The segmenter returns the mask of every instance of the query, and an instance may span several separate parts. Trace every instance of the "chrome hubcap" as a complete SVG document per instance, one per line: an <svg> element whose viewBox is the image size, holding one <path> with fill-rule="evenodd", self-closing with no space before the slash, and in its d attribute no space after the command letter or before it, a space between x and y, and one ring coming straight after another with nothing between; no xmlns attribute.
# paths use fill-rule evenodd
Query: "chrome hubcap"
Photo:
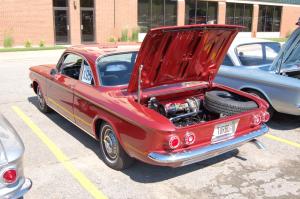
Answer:
<svg viewBox="0 0 300 199"><path fill-rule="evenodd" d="M103 136L103 141L105 153L107 157L111 160L115 160L117 158L118 154L118 145L117 140L112 130L110 129L106 129Z"/></svg>

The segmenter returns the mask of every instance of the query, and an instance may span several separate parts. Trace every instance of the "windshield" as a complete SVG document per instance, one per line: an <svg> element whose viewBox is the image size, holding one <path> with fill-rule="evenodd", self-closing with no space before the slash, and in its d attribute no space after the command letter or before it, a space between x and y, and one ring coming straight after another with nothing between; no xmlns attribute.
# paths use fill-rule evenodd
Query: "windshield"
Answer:
<svg viewBox="0 0 300 199"><path fill-rule="evenodd" d="M284 63L283 68L288 68L293 66L294 65L300 64L300 41L298 41L298 42L292 50L290 54L288 56L285 61L285 65Z"/></svg>
<svg viewBox="0 0 300 199"><path fill-rule="evenodd" d="M106 86L113 86L124 85L128 84L130 79L133 68L136 58L137 52L125 52L127 53L122 53L114 54L102 57L97 63L97 67L99 72L99 77L101 85Z"/></svg>

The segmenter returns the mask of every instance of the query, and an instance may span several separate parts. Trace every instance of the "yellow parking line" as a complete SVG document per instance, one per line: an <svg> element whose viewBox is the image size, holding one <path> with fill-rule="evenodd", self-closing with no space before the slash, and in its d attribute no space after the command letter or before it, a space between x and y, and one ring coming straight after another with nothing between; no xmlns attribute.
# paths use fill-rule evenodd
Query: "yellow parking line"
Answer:
<svg viewBox="0 0 300 199"><path fill-rule="evenodd" d="M281 138L273 135L267 134L264 136L270 139L284 143L295 147L300 148L300 144L299 144L295 142L290 141L286 139Z"/></svg>
<svg viewBox="0 0 300 199"><path fill-rule="evenodd" d="M69 159L56 145L35 123L18 107L16 106L12 106L12 108L17 114L31 129L35 134L49 149L54 155L57 159L67 170L79 183L81 186L95 198L100 199L105 199L107 198L90 180L81 172L70 163Z"/></svg>

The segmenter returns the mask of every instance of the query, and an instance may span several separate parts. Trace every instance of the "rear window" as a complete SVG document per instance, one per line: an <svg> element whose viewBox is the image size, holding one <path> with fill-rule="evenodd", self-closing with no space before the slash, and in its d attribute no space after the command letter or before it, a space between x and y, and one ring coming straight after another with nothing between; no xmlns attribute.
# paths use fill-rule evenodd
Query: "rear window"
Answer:
<svg viewBox="0 0 300 199"><path fill-rule="evenodd" d="M106 56L101 58L100 59L97 63L97 67L99 72L99 78L101 82L100 82L102 86L113 86L124 85L128 84L131 76L137 53L138 52L128 52L124 53L116 54Z"/></svg>

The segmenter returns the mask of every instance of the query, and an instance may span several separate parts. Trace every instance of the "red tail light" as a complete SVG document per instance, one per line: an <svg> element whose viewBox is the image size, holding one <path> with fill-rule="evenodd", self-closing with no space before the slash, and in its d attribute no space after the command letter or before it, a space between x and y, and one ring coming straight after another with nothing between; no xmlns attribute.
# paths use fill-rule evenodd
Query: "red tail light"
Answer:
<svg viewBox="0 0 300 199"><path fill-rule="evenodd" d="M180 144L180 140L178 136L176 135L172 135L171 137L170 135L169 141L169 145L170 149L176 149Z"/></svg>
<svg viewBox="0 0 300 199"><path fill-rule="evenodd" d="M16 182L17 176L17 171L14 169L10 169L6 170L4 173L3 171L2 178L4 183L10 184Z"/></svg>
<svg viewBox="0 0 300 199"><path fill-rule="evenodd" d="M196 138L194 133L192 132L187 132L184 137L184 143L187 145L191 145L195 142L195 138Z"/></svg>
<svg viewBox="0 0 300 199"><path fill-rule="evenodd" d="M270 114L267 112L263 112L262 115L261 119L263 123L264 122L268 122L270 118Z"/></svg>
<svg viewBox="0 0 300 199"><path fill-rule="evenodd" d="M258 126L261 122L261 118L260 114L255 114L254 116L253 114L252 121L251 125L254 126Z"/></svg>

